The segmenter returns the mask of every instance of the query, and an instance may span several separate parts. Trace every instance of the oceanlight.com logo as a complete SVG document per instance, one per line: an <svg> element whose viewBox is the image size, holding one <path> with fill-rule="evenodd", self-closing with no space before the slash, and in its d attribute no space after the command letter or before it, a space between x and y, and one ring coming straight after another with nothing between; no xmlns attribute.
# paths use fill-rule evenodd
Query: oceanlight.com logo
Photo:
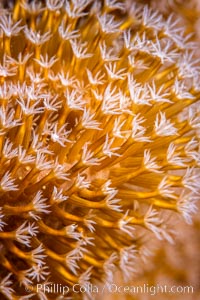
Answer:
<svg viewBox="0 0 200 300"><path fill-rule="evenodd" d="M130 285L120 285L113 283L106 283L102 286L95 285L91 284L79 285L81 284L74 284L73 286L69 286L60 284L53 284L47 283L49 284L37 284L36 287L29 286L26 290L29 292L41 293L46 294L54 294L62 296L60 299L66 299L62 297L74 294L81 294L79 293L92 295L99 294L130 294L134 295L141 294L148 294L152 296L159 294L190 294L194 293L194 286L181 286L153 285L145 284L136 286Z"/></svg>
<svg viewBox="0 0 200 300"><path fill-rule="evenodd" d="M148 294L152 296L153 296L160 293L165 294L185 294L194 293L194 289L193 286L177 286L157 285L153 285L145 284L136 286L120 285L118 285L113 283L111 284L105 284L102 290L102 292L116 293L121 294Z"/></svg>

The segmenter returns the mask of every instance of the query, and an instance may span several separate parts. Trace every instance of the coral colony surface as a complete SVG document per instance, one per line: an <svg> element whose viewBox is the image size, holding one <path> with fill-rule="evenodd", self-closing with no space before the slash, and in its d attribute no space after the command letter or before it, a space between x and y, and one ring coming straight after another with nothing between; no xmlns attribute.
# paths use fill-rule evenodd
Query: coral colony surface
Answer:
<svg viewBox="0 0 200 300"><path fill-rule="evenodd" d="M138 4L134 1L96 0L70 0L23 1L17 0L1 5L0 16L0 220L0 298L17 300L38 299L62 299L62 293L65 286L65 299L94 298L100 282L112 283L115 272L120 270L124 281L133 278L144 262L148 264L152 259L153 251L150 244L157 239L173 243L177 225L171 221L171 216L190 224L197 209L196 203L199 193L199 168L200 164L199 137L200 118L197 103L200 94L199 75L200 65L195 53L196 45L192 34L174 14L164 15L143 4Z"/></svg>

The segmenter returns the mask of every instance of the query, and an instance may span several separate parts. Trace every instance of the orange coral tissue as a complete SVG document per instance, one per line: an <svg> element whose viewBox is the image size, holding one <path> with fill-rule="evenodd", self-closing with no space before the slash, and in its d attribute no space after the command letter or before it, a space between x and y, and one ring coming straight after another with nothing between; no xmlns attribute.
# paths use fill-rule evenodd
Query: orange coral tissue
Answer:
<svg viewBox="0 0 200 300"><path fill-rule="evenodd" d="M199 140L200 114L197 104L200 93L199 60L195 53L196 45L192 35L174 15L163 15L149 7L134 1L96 0L71 0L21 1L11 1L9 8L2 7L0 11L0 172L0 287L1 299L58 299L58 294L44 292L38 285L54 283L69 287L68 296L72 295L71 288L76 284L83 286L105 280L112 283L114 271L120 268L125 280L131 278L149 255L148 239L164 239L173 242L175 228L170 220L171 216L177 216L192 224L192 214L196 212L199 189L199 169L200 163ZM84 295L76 293L74 300ZM87 291L89 298L92 291Z"/></svg>

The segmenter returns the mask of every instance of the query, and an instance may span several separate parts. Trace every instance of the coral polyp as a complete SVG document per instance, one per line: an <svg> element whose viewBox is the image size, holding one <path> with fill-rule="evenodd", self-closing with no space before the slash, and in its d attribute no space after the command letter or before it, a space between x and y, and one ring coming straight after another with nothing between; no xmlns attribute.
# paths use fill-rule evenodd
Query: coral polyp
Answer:
<svg viewBox="0 0 200 300"><path fill-rule="evenodd" d="M102 281L112 282L115 270L120 269L125 280L137 273L138 266L148 259L149 249L146 243L148 239L165 239L172 243L175 229L169 216L179 216L192 224L192 214L196 212L199 189L199 168L200 164L199 141L200 118L197 103L200 94L199 77L200 62L195 53L196 45L191 34L174 15L164 16L146 5L108 0L102 1L80 0L65 1L47 0L43 1L17 1L8 8L0 9L0 158L1 163L0 178L0 265L0 293L6 299L54 299L60 296L38 289L38 284L63 284L70 288L77 284L81 286ZM73 296L70 291L66 296ZM92 291L87 291L89 298Z"/></svg>

